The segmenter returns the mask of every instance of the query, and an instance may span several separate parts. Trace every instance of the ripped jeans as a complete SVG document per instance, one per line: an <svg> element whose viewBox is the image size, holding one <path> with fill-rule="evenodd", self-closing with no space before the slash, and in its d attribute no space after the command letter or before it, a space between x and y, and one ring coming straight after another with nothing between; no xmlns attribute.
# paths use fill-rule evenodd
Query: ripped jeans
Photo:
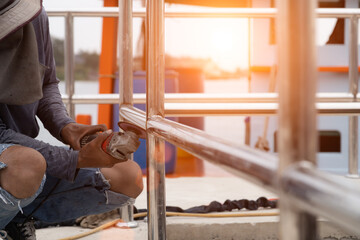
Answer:
<svg viewBox="0 0 360 240"><path fill-rule="evenodd" d="M22 223L28 215L32 213L34 209L39 208L31 215L37 220L50 224L63 222L83 216L107 212L127 204L134 203L134 199L122 194L111 191L109 183L99 169L91 168L85 168L79 170L78 174L73 182L69 182L65 180L61 180L50 175L44 176L40 187L35 195L26 199L18 199L14 197L9 193L0 187L0 229L2 229L11 221ZM4 144L0 144L0 153L6 149L1 150ZM5 167L0 161L0 170ZM47 199L43 202L46 197Z"/></svg>

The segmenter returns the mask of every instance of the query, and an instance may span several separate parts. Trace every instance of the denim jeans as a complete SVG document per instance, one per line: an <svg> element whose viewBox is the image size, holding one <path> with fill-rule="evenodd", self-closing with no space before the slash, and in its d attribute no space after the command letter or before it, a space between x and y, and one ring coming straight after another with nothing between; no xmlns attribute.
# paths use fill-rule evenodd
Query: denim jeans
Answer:
<svg viewBox="0 0 360 240"><path fill-rule="evenodd" d="M42 183L36 194L30 198L24 199L17 199L0 187L0 229L3 229L10 221L21 222L32 213L34 209L38 209L32 215L35 219L48 224L63 222L87 215L96 214L110 211L125 204L134 203L134 199L122 194L111 191L109 183L99 169L93 168L84 168L79 171L73 183L65 180L61 180L50 175L44 176ZM5 150L4 144L0 144L0 153ZM0 167L5 165L0 162Z"/></svg>
<svg viewBox="0 0 360 240"><path fill-rule="evenodd" d="M3 229L18 213L19 212L23 212L23 209L35 200L35 198L39 195L43 188L46 178L45 174L40 185L40 186L36 193L32 196L28 198L23 199L19 199L13 196L0 186L0 229ZM9 147L13 145L14 144L0 144L0 156L3 151L4 151ZM0 162L0 171L8 166L4 162Z"/></svg>

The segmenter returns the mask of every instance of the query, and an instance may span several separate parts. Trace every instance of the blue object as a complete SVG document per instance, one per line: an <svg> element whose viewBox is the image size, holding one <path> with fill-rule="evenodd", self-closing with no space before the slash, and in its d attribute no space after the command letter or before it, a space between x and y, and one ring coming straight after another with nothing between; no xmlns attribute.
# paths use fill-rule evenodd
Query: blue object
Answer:
<svg viewBox="0 0 360 240"><path fill-rule="evenodd" d="M177 148L173 145L165 141L165 173L173 173L175 169L177 156ZM133 78L133 93L146 93L146 72L142 71L135 71ZM178 74L173 71L166 71L165 76L165 93L178 93ZM144 173L146 173L146 139L140 139L141 144L138 149L134 154L134 159L139 165ZM119 120L119 104L115 104L113 110L113 122L117 123ZM146 112L146 104L134 104L134 107L138 108ZM117 77L115 84L115 92L118 93L119 91L119 81ZM176 117L167 117L171 120L176 121L179 119ZM118 131L119 129L117 125L118 124L114 124L114 131Z"/></svg>

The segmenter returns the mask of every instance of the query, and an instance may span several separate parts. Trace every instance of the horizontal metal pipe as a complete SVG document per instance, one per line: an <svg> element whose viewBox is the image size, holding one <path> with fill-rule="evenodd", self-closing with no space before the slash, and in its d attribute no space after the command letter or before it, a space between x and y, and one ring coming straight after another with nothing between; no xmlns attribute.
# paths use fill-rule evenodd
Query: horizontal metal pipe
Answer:
<svg viewBox="0 0 360 240"><path fill-rule="evenodd" d="M278 102L278 93L170 93L165 95L165 102L168 103L273 103ZM354 101L352 93L344 93L317 93L316 98L317 102L352 102ZM360 101L358 98L357 101Z"/></svg>
<svg viewBox="0 0 360 240"><path fill-rule="evenodd" d="M276 13L276 9L272 8L219 8L215 9L209 9L189 10L185 10L167 9L165 13L165 17L170 18L250 18L270 18L275 17Z"/></svg>
<svg viewBox="0 0 360 240"><path fill-rule="evenodd" d="M51 9L46 9L48 16L53 17L64 17L69 13L74 17L118 17L119 13L119 9L116 7L100 7L98 8L65 8L67 9L61 8Z"/></svg>
<svg viewBox="0 0 360 240"><path fill-rule="evenodd" d="M350 93L317 93L316 96L316 101L319 102L354 102L354 95ZM360 97L359 93L358 96Z"/></svg>
<svg viewBox="0 0 360 240"><path fill-rule="evenodd" d="M233 8L231 9L219 9L203 10L189 11L170 9L166 10L165 17L170 18L234 18L245 18L249 17L254 18L266 18L275 17L276 11L275 9L267 8ZM103 8L89 9L81 9L77 8L69 9L51 9L47 10L48 15L54 17L60 17L65 16L70 12L72 16L77 17L118 17L118 8L114 7L101 7ZM139 8L133 10L133 17L145 18L145 8Z"/></svg>
<svg viewBox="0 0 360 240"><path fill-rule="evenodd" d="M359 9L353 8L318 8L317 10L316 8L316 13L317 17L326 18L343 18L360 17L360 13Z"/></svg>
<svg viewBox="0 0 360 240"><path fill-rule="evenodd" d="M360 200L360 192L359 188L346 181L339 176L335 176L317 170L316 167L308 162L303 161L294 165L293 165L285 172L281 181L281 187L288 195L293 204L298 207L307 211L312 214L324 217L341 227L355 234L360 234L360 230L359 226L360 220L360 210L359 206Z"/></svg>
<svg viewBox="0 0 360 240"><path fill-rule="evenodd" d="M206 116L229 115L275 115L278 109L278 104L269 102L241 102L237 103L232 102L230 103L224 102L220 103L214 102L200 103L192 102L194 103L187 102L167 103L165 100L165 112L166 116ZM323 115L332 115L355 116L360 114L360 102L320 102L316 104L318 114ZM118 94L100 94L105 96L96 98L95 100L91 97L87 98L76 95L71 99L74 104L98 104L102 103L113 104L118 104ZM144 101L134 98L134 103L145 103ZM68 99L65 96L64 103L68 103Z"/></svg>
<svg viewBox="0 0 360 240"><path fill-rule="evenodd" d="M278 161L276 156L243 146L236 145L232 142L223 140L217 137L212 136L201 131L169 120L158 117L153 117L148 122L148 127L149 131L156 135L173 144L182 148L198 157L213 163L235 174L267 187L271 191L278 192L280 187L287 192L295 205L314 214L327 218L338 225L354 233L359 234L360 210L357 206L360 201L360 193L358 188L343 179L339 176L336 177L330 174L319 171L314 166L307 162L300 162L285 171L283 177L280 181L280 186L275 179ZM145 130L146 118L145 112L128 105L123 105L120 109L120 114L125 120L130 121Z"/></svg>
<svg viewBox="0 0 360 240"><path fill-rule="evenodd" d="M166 116L200 116L231 115L275 115L278 108L278 103L165 103L165 112Z"/></svg>
<svg viewBox="0 0 360 240"><path fill-rule="evenodd" d="M123 104L119 109L119 113L121 118L122 118L126 121L130 122L145 130L146 130L146 113L143 111L139 109L134 107L131 105Z"/></svg>
<svg viewBox="0 0 360 240"><path fill-rule="evenodd" d="M165 95L165 102L168 103L180 103L178 102L185 103L237 103L242 102L246 103L253 102L277 102L277 93L174 93L170 93Z"/></svg>
<svg viewBox="0 0 360 240"><path fill-rule="evenodd" d="M194 128L187 126L156 116L155 116L148 120L147 125L148 132L152 133L177 146L182 148L192 154L224 168L232 172L237 175L241 175L241 177L250 178L261 185L265 185L271 188L274 184L278 162L277 158L273 155L257 150L256 150L244 145L237 145L233 142L224 140L218 137L213 136Z"/></svg>
<svg viewBox="0 0 360 240"><path fill-rule="evenodd" d="M271 185L275 175L274 175L277 168L277 160L275 156L251 148L246 146L235 145L233 142L222 140L217 137L212 136L194 128L187 126L165 119L155 116L150 119L147 124L150 132L155 134L193 154L220 166L238 175L242 175L242 171L255 174L263 185ZM144 129L146 124L146 113L130 105L122 105L120 108L120 115L123 119L132 123ZM245 163L236 163L234 156L244 154L243 159ZM232 168L235 172L231 170Z"/></svg>
<svg viewBox="0 0 360 240"><path fill-rule="evenodd" d="M228 93L224 94L220 93L169 93L165 95L165 102L168 103L274 103L278 102L278 93ZM74 94L72 99L74 104L119 104L119 94L114 94ZM317 93L317 102L353 102L355 97L350 93ZM134 104L146 104L146 94L133 94ZM62 97L64 103L68 103L69 99L65 93ZM360 102L360 95L355 101Z"/></svg>
<svg viewBox="0 0 360 240"><path fill-rule="evenodd" d="M173 9L168 9L165 13L165 17L172 18L271 18L276 16L277 12L276 8L220 8L216 9L204 9L181 11ZM316 13L317 17L324 18L350 18L354 16L359 17L360 15L360 11L357 9L330 8L329 8L316 9Z"/></svg>
<svg viewBox="0 0 360 240"><path fill-rule="evenodd" d="M273 115L277 113L278 107L278 103L195 103L165 103L165 110L166 116L201 116L208 115L206 116L217 115ZM358 115L360 114L360 102L348 102L344 103L316 103L317 113L321 115L341 115L345 116Z"/></svg>
<svg viewBox="0 0 360 240"><path fill-rule="evenodd" d="M84 94L78 95L80 94L74 94L72 98L72 103L77 104L119 104L119 94ZM69 101L69 97L67 94L63 94L62 96L62 100L66 105Z"/></svg>
<svg viewBox="0 0 360 240"><path fill-rule="evenodd" d="M165 18L271 18L276 16L277 10L274 8L221 8L215 9L181 10L171 9L167 9L165 13ZM73 8L65 9L47 9L48 15L52 17L65 17L69 13L75 17L118 17L118 8L114 7L102 7L94 9ZM321 8L316 10L317 17L324 18L343 18L360 17L360 9L325 8ZM133 10L133 17L145 18L145 8L139 8Z"/></svg>

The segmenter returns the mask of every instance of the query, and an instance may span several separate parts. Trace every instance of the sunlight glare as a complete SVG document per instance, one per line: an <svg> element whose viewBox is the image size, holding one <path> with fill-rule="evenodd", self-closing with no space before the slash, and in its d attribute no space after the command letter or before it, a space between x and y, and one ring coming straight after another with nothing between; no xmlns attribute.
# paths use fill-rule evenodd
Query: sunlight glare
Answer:
<svg viewBox="0 0 360 240"><path fill-rule="evenodd" d="M231 53L231 52L234 47L234 36L233 29L224 28L220 28L211 33L210 41L211 47L214 52L215 50L217 54L227 54Z"/></svg>

